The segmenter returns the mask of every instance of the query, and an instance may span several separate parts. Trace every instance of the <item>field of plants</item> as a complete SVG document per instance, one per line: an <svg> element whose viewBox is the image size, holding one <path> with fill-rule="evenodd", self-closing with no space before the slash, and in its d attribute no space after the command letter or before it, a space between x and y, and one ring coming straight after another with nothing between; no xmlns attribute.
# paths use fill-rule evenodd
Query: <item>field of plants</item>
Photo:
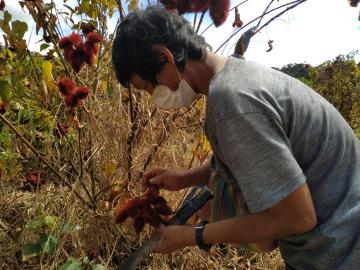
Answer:
<svg viewBox="0 0 360 270"><path fill-rule="evenodd" d="M31 30L25 22L15 20L6 8L6 1L0 0L0 11L4 15L0 21L0 27L4 34L5 43L0 45L0 269L58 269L62 270L79 269L113 269L147 239L153 232L152 226L146 225L141 233L136 233L130 220L115 225L114 218L115 206L125 204L126 200L143 194L139 181L146 169L160 167L182 170L200 165L211 156L211 148L203 133L205 110L205 98L198 99L192 107L173 111L159 110L150 102L148 94L132 89L122 88L117 82L111 66L111 46L113 38L107 27L108 19L119 13L119 20L125 16L127 11L137 7L138 0L121 1L109 0L81 0L74 6L68 6L65 0L61 12L53 1L19 1L19 10L31 15L36 25L34 31L42 36L40 52L29 51L24 35ZM355 52L328 61L317 67L301 64L289 64L280 70L301 80L312 87L335 105L360 138L360 66L354 61ZM278 251L267 254L258 254L235 247L219 245L207 253L195 248L187 248L169 255L151 255L138 269L284 269L281 257ZM172 210L176 210L187 190L176 194L160 191ZM201 23L204 12L200 11L196 27ZM235 20L235 27L241 28L243 23Z"/></svg>

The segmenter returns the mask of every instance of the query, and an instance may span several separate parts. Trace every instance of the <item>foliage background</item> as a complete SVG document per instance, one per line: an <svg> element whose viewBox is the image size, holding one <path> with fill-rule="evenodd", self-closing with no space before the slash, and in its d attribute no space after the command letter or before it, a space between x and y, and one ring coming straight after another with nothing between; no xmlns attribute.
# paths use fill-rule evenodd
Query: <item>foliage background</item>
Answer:
<svg viewBox="0 0 360 270"><path fill-rule="evenodd" d="M25 22L12 20L10 13L5 12L0 26L5 34L5 43L0 52L0 96L6 110L1 116L0 129L0 269L112 269L149 235L152 229L148 228L139 236L135 235L129 223L117 227L112 221L114 207L118 202L141 193L138 182L146 168L157 166L181 170L201 164L209 155L210 150L203 133L205 101L202 97L191 108L174 111L165 111L157 109L150 103L147 95L140 92L121 88L117 82L112 70L110 57L112 34L107 32L107 21L116 10L130 10L139 4L136 0L127 1L123 8L120 1L105 1L83 0L75 7L68 7L66 11L59 11L53 2L21 1L24 11L30 13L36 23L36 31L43 34L41 49L47 53L28 51L24 33L29 30ZM326 62L316 67L303 64L290 64L280 70L301 80L312 87L330 101L340 112L360 138L360 70L352 53ZM206 255L195 248L187 248L167 256L155 255L144 263L143 269L284 269L278 251L264 255L253 254L233 246L219 246ZM100 53L92 67L87 66L78 74L74 73L64 59L57 45L58 39L71 31L79 31L81 21L93 23L104 38L100 46ZM54 84L62 76L71 77L78 85L87 85L92 92L85 102L74 111L68 109ZM185 191L178 194L163 193L175 210ZM29 185L29 180L34 173L47 183L38 188ZM51 69L43 67L46 61L50 61ZM57 23L60 17L67 19L61 25Z"/></svg>

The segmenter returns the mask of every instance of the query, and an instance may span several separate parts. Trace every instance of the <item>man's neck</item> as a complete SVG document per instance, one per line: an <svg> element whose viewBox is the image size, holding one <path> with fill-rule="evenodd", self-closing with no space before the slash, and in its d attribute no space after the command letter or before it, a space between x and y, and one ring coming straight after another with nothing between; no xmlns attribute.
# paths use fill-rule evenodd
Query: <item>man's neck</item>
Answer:
<svg viewBox="0 0 360 270"><path fill-rule="evenodd" d="M206 58L199 60L188 60L186 64L185 71L186 72L185 77L190 83L194 89L196 91L201 94L207 95L210 83L214 75L221 71L224 67L226 63L228 58L223 56L219 56L212 53L207 53Z"/></svg>

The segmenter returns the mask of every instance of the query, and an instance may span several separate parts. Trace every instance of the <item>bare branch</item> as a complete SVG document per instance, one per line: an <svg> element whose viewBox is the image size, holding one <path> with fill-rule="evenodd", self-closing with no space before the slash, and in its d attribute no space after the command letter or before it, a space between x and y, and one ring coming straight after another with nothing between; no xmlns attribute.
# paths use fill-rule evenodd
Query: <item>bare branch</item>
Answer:
<svg viewBox="0 0 360 270"><path fill-rule="evenodd" d="M305 2L308 0L297 0L285 4L275 8L271 10L266 12L266 13L259 16L249 22L242 27L240 28L227 39L215 50L215 54L216 53L230 40L238 33L245 28L260 18L277 10L288 6L293 5L290 9L295 7L300 4ZM282 14L289 10L289 9L284 10L286 11L279 13ZM278 17L278 15L275 16Z"/></svg>

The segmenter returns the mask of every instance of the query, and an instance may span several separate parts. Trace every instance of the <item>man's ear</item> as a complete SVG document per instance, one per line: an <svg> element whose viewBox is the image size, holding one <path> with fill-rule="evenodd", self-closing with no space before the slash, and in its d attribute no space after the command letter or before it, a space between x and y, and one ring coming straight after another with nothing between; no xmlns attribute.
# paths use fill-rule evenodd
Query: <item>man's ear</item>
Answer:
<svg viewBox="0 0 360 270"><path fill-rule="evenodd" d="M167 47L160 45L155 45L154 44L153 49L159 53L164 61L173 65L175 65L175 63L173 55L169 50Z"/></svg>

